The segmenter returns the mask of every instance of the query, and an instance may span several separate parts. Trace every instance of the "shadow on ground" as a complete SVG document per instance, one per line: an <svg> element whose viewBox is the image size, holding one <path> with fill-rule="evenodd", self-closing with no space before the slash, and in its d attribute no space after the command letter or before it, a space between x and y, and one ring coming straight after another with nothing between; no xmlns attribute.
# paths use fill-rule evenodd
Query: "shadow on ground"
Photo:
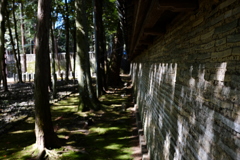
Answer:
<svg viewBox="0 0 240 160"><path fill-rule="evenodd" d="M102 110L97 111L79 112L77 110L78 98L78 94L73 94L58 102L53 104L52 109L52 117L55 131L60 139L64 141L64 145L60 148L51 150L51 155L48 159L61 159L72 160L76 159L93 160L101 160L133 159L132 156L133 153L131 149L135 144L131 143L132 141L136 140L136 136L133 133L132 125L134 121L133 112L131 111L132 103L132 98L130 94L129 89L125 88L126 89L120 89L115 92L114 90L100 98L102 105ZM28 117L28 118L12 128L10 131L0 136L0 159L33 159L36 154L34 147L35 138L34 131L34 117Z"/></svg>

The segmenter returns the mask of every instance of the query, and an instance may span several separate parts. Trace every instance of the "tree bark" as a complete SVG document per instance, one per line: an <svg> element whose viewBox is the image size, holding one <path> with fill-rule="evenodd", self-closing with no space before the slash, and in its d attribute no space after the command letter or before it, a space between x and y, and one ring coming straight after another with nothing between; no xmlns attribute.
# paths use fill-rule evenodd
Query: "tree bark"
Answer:
<svg viewBox="0 0 240 160"><path fill-rule="evenodd" d="M5 28L5 13L6 1L4 0L0 0L0 68L1 74L0 72L1 77L0 77L3 81L4 91L7 92L8 90L7 82L6 71L5 54L5 49L4 44L5 44L4 40Z"/></svg>
<svg viewBox="0 0 240 160"><path fill-rule="evenodd" d="M120 76L120 70L122 57L123 51L123 33L120 24L120 22L117 29L117 34L113 41L113 53L111 55L109 66L107 82L108 82L108 86L114 87L121 86L123 83Z"/></svg>
<svg viewBox="0 0 240 160"><path fill-rule="evenodd" d="M9 90L8 91L7 81L6 66L5 50L5 49L4 47L4 51L2 59L2 76L3 80L4 92L8 92Z"/></svg>
<svg viewBox="0 0 240 160"><path fill-rule="evenodd" d="M52 44L52 49L51 54L52 52L51 56L52 54L51 58L52 58L51 62L52 74L53 79L52 83L53 81L52 85L53 93L53 98L56 98L57 94L56 84L57 80L56 72L55 67L55 54L58 54L54 52L56 51L55 48L55 39L54 35L53 31L54 33L54 28L55 22L52 21L51 34ZM52 18L50 19L52 20Z"/></svg>
<svg viewBox="0 0 240 160"><path fill-rule="evenodd" d="M85 0L81 0L79 1L75 1L75 7L77 12L76 25L76 38L77 44L76 64L78 72L79 91L80 99L79 110L87 110L91 109L95 110L99 109L99 104L97 99L93 92L90 74L90 66L88 50L87 30L86 28L87 24L86 19Z"/></svg>
<svg viewBox="0 0 240 160"><path fill-rule="evenodd" d="M36 144L41 151L44 151L45 148L52 148L60 146L58 137L57 136L53 129L53 124L52 124L50 108L49 101L49 95L48 90L49 76L48 72L49 60L48 62L49 56L49 31L50 25L49 20L50 18L51 0L39 0L38 3L38 15L37 13L38 23L36 36L35 49L36 56L35 71L35 126Z"/></svg>
<svg viewBox="0 0 240 160"><path fill-rule="evenodd" d="M66 47L65 45L66 49L66 71L65 80L68 81L69 81L69 76L70 60L69 45L69 18L68 13L69 15L68 11L69 13L68 8L68 4L67 0L65 0L66 14L67 15L63 17L66 17L64 18L65 20L65 24L66 40Z"/></svg>
<svg viewBox="0 0 240 160"><path fill-rule="evenodd" d="M22 46L23 60L23 71L24 73L27 72L26 56L25 47L26 40L25 39L25 29L24 25L23 12L23 3L24 2L20 3L20 7L21 19L21 36Z"/></svg>
<svg viewBox="0 0 240 160"><path fill-rule="evenodd" d="M100 69L101 75L102 89L102 93L104 93L104 91L106 88L106 80L105 63L105 58L106 48L105 39L104 32L105 34L103 23L103 15L102 0L95 0L96 8L97 29L97 35L99 43L98 42L99 54L100 55L99 57Z"/></svg>
<svg viewBox="0 0 240 160"><path fill-rule="evenodd" d="M0 83L1 85L2 77L2 60L1 56L2 57L4 53L4 18L3 20L4 16L4 12L5 8L3 7L4 5L4 0L0 0Z"/></svg>
<svg viewBox="0 0 240 160"><path fill-rule="evenodd" d="M101 56L101 49L100 45L101 43L99 37L100 39L100 24L99 26L100 14L102 13L99 13L99 4L98 0L93 0L94 15L93 19L94 25L94 31L95 43L95 47L96 65L96 93L97 97L101 96L103 93L103 86L102 75Z"/></svg>
<svg viewBox="0 0 240 160"><path fill-rule="evenodd" d="M9 14L10 14L8 10L6 14L7 16L7 25L9 32L10 39L13 50L14 60L15 58L16 64L15 62L16 66L16 68L19 76L19 71L21 71L20 67L21 69L21 66L19 60L18 60L16 51L15 46L14 40L12 34L12 30L10 25L10 21Z"/></svg>
<svg viewBox="0 0 240 160"><path fill-rule="evenodd" d="M20 83L24 82L22 80L22 73L21 64L21 60L19 46L19 41L17 29L17 23L14 11L15 5L15 0L12 1L13 5L12 3L13 7L13 16L14 24L15 32L16 40L17 48L18 62L17 62L19 66L17 69L18 69L18 78Z"/></svg>
<svg viewBox="0 0 240 160"><path fill-rule="evenodd" d="M73 36L72 34L73 38L74 46L73 51L74 49L73 54L73 78L75 82L76 76L76 35L75 37L76 33L76 27L75 25L73 32Z"/></svg>

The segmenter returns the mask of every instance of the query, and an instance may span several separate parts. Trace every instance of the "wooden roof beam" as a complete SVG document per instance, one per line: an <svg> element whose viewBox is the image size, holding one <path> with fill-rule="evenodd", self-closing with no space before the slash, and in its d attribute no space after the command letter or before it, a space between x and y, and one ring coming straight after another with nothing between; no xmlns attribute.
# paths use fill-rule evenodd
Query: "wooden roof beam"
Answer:
<svg viewBox="0 0 240 160"><path fill-rule="evenodd" d="M184 11L193 10L197 8L198 6L198 0L158 0L159 2L160 8L162 9L169 10L175 12L180 12Z"/></svg>
<svg viewBox="0 0 240 160"><path fill-rule="evenodd" d="M140 40L140 42L138 43L145 45L150 45L154 42L151 40Z"/></svg>
<svg viewBox="0 0 240 160"><path fill-rule="evenodd" d="M142 35L144 34L144 28L146 27L150 28L154 27L154 26L158 20L162 15L162 14L164 11L165 10L161 10L157 7L158 5L158 0L151 0L151 1L148 7L147 6L147 11L145 16L140 18L143 18L143 20L141 24L137 24L141 26L140 31L136 36L135 39L136 40L131 42L133 42L130 49L130 52L134 52L134 51L136 48L137 47Z"/></svg>
<svg viewBox="0 0 240 160"><path fill-rule="evenodd" d="M162 28L157 29L153 28L146 28L148 29L144 29L144 34L149 35L157 35L155 36L163 35L166 31L164 27L164 29Z"/></svg>

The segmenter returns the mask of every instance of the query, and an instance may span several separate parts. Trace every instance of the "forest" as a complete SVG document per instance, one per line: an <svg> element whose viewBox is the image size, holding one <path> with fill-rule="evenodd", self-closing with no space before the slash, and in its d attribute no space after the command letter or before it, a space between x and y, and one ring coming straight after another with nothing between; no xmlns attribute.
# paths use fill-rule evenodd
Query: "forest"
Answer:
<svg viewBox="0 0 240 160"><path fill-rule="evenodd" d="M124 7L118 1L112 0L80 0L76 1L72 0L0 0L0 83L0 134L0 159L117 159L130 159L131 153L129 144L131 132L132 114L131 109L127 111L126 106L133 106L131 91L131 81L128 75L119 76L129 72L129 65L125 51L124 36L122 20L124 16L121 8ZM115 142L114 136L124 137L120 145ZM35 59L33 64L29 65L29 55L34 55ZM13 77L15 82L7 81ZM6 60L12 57L11 63ZM120 151L112 148L121 148ZM25 81L28 75L29 81ZM30 69L33 74L29 75Z"/></svg>

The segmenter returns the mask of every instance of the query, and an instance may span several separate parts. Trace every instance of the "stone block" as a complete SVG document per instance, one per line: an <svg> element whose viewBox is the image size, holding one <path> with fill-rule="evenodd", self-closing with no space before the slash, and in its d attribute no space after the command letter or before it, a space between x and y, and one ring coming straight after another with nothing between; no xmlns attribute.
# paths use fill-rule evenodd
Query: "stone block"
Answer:
<svg viewBox="0 0 240 160"><path fill-rule="evenodd" d="M233 47L232 55L235 56L240 56L240 47L235 47L234 49Z"/></svg>
<svg viewBox="0 0 240 160"><path fill-rule="evenodd" d="M231 34L233 35L228 35L227 38L227 42L230 43L240 42L240 34Z"/></svg>
<svg viewBox="0 0 240 160"><path fill-rule="evenodd" d="M221 45L226 44L227 41L226 38L224 38L216 40L216 44L215 42L216 46L217 46Z"/></svg>
<svg viewBox="0 0 240 160"><path fill-rule="evenodd" d="M199 25L204 21L204 17L200 17L198 20L193 23L192 27L195 27Z"/></svg>
<svg viewBox="0 0 240 160"><path fill-rule="evenodd" d="M225 12L224 17L225 19L232 16L232 10L228 10L230 11Z"/></svg>
<svg viewBox="0 0 240 160"><path fill-rule="evenodd" d="M223 25L216 28L214 34L220 34L231 30L237 27L238 23L238 20L235 20L231 22Z"/></svg>
<svg viewBox="0 0 240 160"><path fill-rule="evenodd" d="M211 38L213 35L215 30L213 29L211 30L210 31L206 33L201 35L201 40L203 40Z"/></svg>
<svg viewBox="0 0 240 160"><path fill-rule="evenodd" d="M221 15L217 17L212 19L210 24L213 26L214 25L217 23L219 23L219 22L224 20L224 14L221 14Z"/></svg>
<svg viewBox="0 0 240 160"><path fill-rule="evenodd" d="M228 1L224 1L220 4L219 9L222 9L232 4L238 0L226 0Z"/></svg>
<svg viewBox="0 0 240 160"><path fill-rule="evenodd" d="M230 56L232 53L232 49L228 49L220 52L214 52L211 54L211 58L220 58Z"/></svg>
<svg viewBox="0 0 240 160"><path fill-rule="evenodd" d="M240 13L240 6L238 6L232 10L232 15L235 15Z"/></svg>

